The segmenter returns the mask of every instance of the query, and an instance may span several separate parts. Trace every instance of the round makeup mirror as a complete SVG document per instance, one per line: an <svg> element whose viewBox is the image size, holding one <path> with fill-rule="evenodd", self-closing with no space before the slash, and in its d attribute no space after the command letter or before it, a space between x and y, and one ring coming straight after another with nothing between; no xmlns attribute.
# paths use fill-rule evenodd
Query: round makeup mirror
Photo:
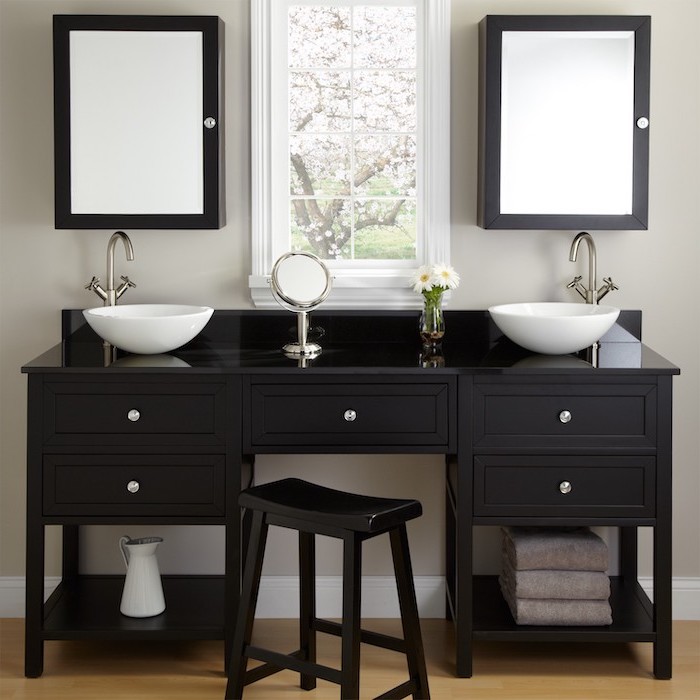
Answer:
<svg viewBox="0 0 700 700"><path fill-rule="evenodd" d="M270 284L273 295L280 305L290 311L297 313L297 342L288 344L282 348L285 353L296 356L313 357L321 352L320 344L308 342L308 313L322 303L331 294L332 278L326 265L312 253L298 251L284 254L275 263L271 273Z"/></svg>

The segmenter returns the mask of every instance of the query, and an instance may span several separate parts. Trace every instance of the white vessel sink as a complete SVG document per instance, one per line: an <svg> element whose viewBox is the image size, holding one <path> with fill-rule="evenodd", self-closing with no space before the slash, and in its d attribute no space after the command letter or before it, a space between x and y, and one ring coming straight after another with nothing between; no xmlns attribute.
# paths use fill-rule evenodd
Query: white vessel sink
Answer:
<svg viewBox="0 0 700 700"><path fill-rule="evenodd" d="M488 309L495 324L509 339L525 348L538 353L556 355L566 354L579 351L590 346L597 341L613 326L619 315L619 309L611 306L576 303L551 302L518 303L493 306Z"/></svg>
<svg viewBox="0 0 700 700"><path fill-rule="evenodd" d="M157 304L135 304L98 307L84 310L83 313L88 323L99 336L116 347L129 352L141 354L151 354L166 353L183 345L195 337L205 326L213 313L212 307L181 305Z"/></svg>

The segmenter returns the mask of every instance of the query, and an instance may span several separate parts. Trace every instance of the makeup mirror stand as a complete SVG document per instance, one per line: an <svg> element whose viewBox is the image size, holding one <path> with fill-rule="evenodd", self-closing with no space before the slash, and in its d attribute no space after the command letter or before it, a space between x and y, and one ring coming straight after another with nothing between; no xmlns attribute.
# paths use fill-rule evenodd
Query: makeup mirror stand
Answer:
<svg viewBox="0 0 700 700"><path fill-rule="evenodd" d="M296 311L297 317L297 336L298 342L284 345L283 350L286 354L296 357L301 356L310 358L318 355L321 351L321 346L316 343L308 343L309 315L307 311Z"/></svg>
<svg viewBox="0 0 700 700"><path fill-rule="evenodd" d="M285 344L282 349L287 357L303 360L312 359L320 354L321 348L320 344L308 342L309 320L309 312L319 306L328 296L331 290L332 278L326 265L314 254L303 251L297 251L284 254L275 263L269 280L272 293L277 302L284 308L297 314L297 342Z"/></svg>

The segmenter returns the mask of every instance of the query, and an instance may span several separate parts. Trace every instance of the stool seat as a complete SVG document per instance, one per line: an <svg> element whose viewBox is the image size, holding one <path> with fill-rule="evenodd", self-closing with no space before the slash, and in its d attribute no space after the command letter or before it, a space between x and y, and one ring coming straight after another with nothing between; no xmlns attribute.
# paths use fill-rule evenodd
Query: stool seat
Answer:
<svg viewBox="0 0 700 700"><path fill-rule="evenodd" d="M239 503L242 507L300 520L307 520L362 533L378 533L397 526L422 515L422 505L418 500L385 498L349 493L325 487L294 478L289 478L252 487L241 493Z"/></svg>
<svg viewBox="0 0 700 700"><path fill-rule="evenodd" d="M285 669L299 672L300 688L311 691L319 678L340 685L340 700L357 700L360 696L360 643L366 643L406 655L409 679L379 696L376 700L397 700L410 696L415 700L429 700L430 696L408 543L406 522L423 514L418 500L383 498L343 492L292 478L247 488L240 494L239 505L246 509L244 532L249 530L248 545L236 625L230 651L229 676L226 689L226 700L241 700L244 687ZM298 531L299 541L299 648L286 654L256 645L251 641L267 536L268 526L277 526ZM361 588L362 544L366 540L389 535L404 637L395 637L361 629ZM342 623L317 617L315 594L315 539L318 534L343 540L343 568ZM339 669L316 662L317 632L341 637L341 662ZM250 669L246 668L249 658L263 663Z"/></svg>

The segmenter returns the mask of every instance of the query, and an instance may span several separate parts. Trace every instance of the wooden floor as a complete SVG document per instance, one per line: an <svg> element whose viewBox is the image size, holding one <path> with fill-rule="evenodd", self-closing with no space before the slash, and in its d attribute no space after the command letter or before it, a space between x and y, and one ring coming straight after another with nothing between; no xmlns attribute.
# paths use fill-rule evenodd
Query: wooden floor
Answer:
<svg viewBox="0 0 700 700"><path fill-rule="evenodd" d="M651 675L651 644L571 644L479 643L476 647L473 679L458 679L453 676L454 636L451 624L441 620L422 620L432 700L563 700L654 700L658 699L693 700L700 699L700 622L674 622L674 678L670 681L655 681ZM224 698L225 681L222 671L222 643L218 642L110 642L54 641L45 643L45 674L39 679L23 678L23 619L0 620L0 699L7 700L203 700ZM362 698L372 698L406 679L402 655L362 645ZM305 693L296 686L298 675L285 671L246 688L245 700L338 700L338 687L320 680L317 690ZM257 620L255 640L286 652L295 648L296 626L292 620ZM337 665L339 640L319 634L319 662ZM398 620L369 620L365 627L399 635Z"/></svg>

